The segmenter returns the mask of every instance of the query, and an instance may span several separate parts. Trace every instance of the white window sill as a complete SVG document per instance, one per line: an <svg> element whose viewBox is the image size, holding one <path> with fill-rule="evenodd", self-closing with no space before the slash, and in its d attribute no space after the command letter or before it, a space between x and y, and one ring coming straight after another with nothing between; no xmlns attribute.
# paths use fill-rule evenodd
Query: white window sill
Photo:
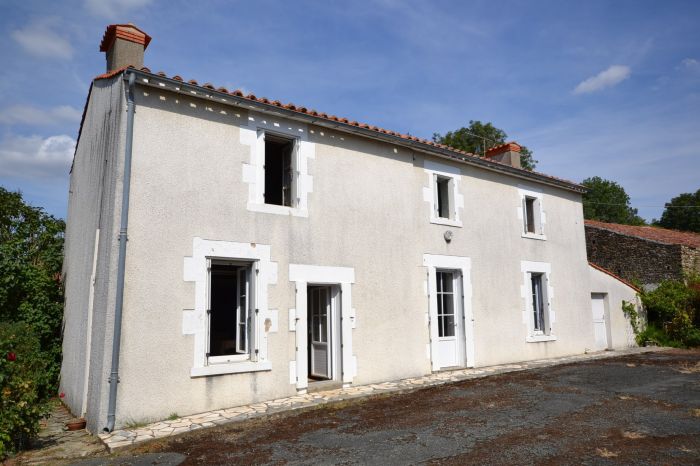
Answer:
<svg viewBox="0 0 700 466"><path fill-rule="evenodd" d="M280 215L300 217L308 217L308 210L272 204L266 204L248 203L246 208L250 211Z"/></svg>
<svg viewBox="0 0 700 466"><path fill-rule="evenodd" d="M272 370L272 366L270 361L260 361L258 362L246 361L223 364L214 364L203 367L193 367L191 370L191 377L198 377L249 372L266 371Z"/></svg>
<svg viewBox="0 0 700 466"><path fill-rule="evenodd" d="M441 218L431 217L430 222L430 223L435 224L449 226L457 227L461 228L463 225L461 221L454 220L445 218Z"/></svg>
<svg viewBox="0 0 700 466"><path fill-rule="evenodd" d="M534 343L541 342L556 341L557 337L553 335L531 335L526 338L527 343Z"/></svg>
<svg viewBox="0 0 700 466"><path fill-rule="evenodd" d="M538 240L546 240L546 235L542 234L530 233L523 233L520 235L524 238L526 238Z"/></svg>

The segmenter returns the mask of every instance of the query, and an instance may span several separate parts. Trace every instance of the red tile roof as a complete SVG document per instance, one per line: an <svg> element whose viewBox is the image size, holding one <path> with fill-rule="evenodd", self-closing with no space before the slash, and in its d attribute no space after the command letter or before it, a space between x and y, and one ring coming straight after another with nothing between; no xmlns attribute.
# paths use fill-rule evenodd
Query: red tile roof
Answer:
<svg viewBox="0 0 700 466"><path fill-rule="evenodd" d="M265 97L258 97L252 93L245 94L241 89L230 91L222 87L217 88L209 82L201 85L193 79L186 82L189 84L198 87L224 93L263 104L274 106L323 119L361 128L383 134L398 137L402 139L413 141L429 146L451 152L456 160L463 161L467 158L479 159L499 165L503 165L515 170L531 174L557 182L564 183L581 192L585 192L586 188L572 181L538 172L513 167L506 163L497 161L490 158L484 158L466 151L408 134L404 134L372 125L321 112L291 103L285 104L277 100L271 100ZM175 75L169 78L162 70L154 74L148 67L143 67L139 71L172 80L184 82L183 78L179 75ZM111 78L128 68L136 68L129 66L100 75L94 78L95 80ZM516 144L512 142L502 145Z"/></svg>
<svg viewBox="0 0 700 466"><path fill-rule="evenodd" d="M594 268L614 278L633 289L638 292L642 291L637 287L631 283L621 277L606 269L589 261L589 265Z"/></svg>
<svg viewBox="0 0 700 466"><path fill-rule="evenodd" d="M650 226L637 226L608 223L591 220L585 220L585 225L588 226L607 230L624 235L636 237L665 244L682 245L698 249L700 249L700 234L689 232L685 232Z"/></svg>

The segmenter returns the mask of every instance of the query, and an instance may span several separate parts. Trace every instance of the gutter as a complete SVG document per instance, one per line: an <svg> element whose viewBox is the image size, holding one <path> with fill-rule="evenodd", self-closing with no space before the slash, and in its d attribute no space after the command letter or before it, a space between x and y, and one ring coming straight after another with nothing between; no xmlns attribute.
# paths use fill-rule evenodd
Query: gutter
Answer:
<svg viewBox="0 0 700 466"><path fill-rule="evenodd" d="M124 166L121 211L121 220L119 236L119 250L117 279L116 302L115 307L111 367L109 380L109 393L107 425L104 429L105 432L113 432L115 424L117 390L119 379L118 373L121 338L125 267L128 221L128 217L133 139L133 130L135 106L134 101L134 87L136 76L132 71L128 76L127 103L127 127Z"/></svg>
<svg viewBox="0 0 700 466"><path fill-rule="evenodd" d="M534 181L581 194L587 192L587 188L578 184L539 173L533 172L474 156L465 156L459 155L452 151L417 141L390 134L382 133L346 123L338 122L299 112L274 105L253 100L208 88L180 81L157 74L131 68L130 72L138 75L138 84L162 90L179 93L186 96L203 98L222 104L250 109L263 113L276 115L313 125L332 129L409 148L430 155L479 167L487 170L530 181Z"/></svg>

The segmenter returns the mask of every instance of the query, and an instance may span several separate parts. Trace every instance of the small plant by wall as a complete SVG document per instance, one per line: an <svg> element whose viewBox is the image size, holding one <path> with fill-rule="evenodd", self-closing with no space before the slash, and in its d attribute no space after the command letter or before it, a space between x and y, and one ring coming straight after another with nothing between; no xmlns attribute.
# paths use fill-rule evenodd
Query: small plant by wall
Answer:
<svg viewBox="0 0 700 466"><path fill-rule="evenodd" d="M638 320L632 324L633 318L639 318L627 304L623 302L623 311L629 318L635 332L638 344L642 345L649 342L663 346L682 347L695 347L700 346L700 329L698 325L698 318L700 314L700 276L688 276L685 280L663 280L657 288L651 291L641 291L640 297L647 314L648 324L646 328L640 331Z"/></svg>

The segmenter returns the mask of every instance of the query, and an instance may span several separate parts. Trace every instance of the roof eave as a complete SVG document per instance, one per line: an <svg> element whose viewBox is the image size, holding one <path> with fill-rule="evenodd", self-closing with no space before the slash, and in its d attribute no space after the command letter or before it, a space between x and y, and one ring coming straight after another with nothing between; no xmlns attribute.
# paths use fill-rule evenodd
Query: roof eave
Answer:
<svg viewBox="0 0 700 466"><path fill-rule="evenodd" d="M137 77L137 84L215 101L221 104L247 108L264 113L273 114L294 120L340 131L413 149L420 152L446 159L459 162L522 179L552 186L581 194L586 192L586 188L577 184L554 178L535 172L528 171L474 156L465 156L459 155L448 149L437 147L421 142L356 126L341 122L333 121L270 104L257 101L173 79L134 68L130 68L127 73L135 73Z"/></svg>

